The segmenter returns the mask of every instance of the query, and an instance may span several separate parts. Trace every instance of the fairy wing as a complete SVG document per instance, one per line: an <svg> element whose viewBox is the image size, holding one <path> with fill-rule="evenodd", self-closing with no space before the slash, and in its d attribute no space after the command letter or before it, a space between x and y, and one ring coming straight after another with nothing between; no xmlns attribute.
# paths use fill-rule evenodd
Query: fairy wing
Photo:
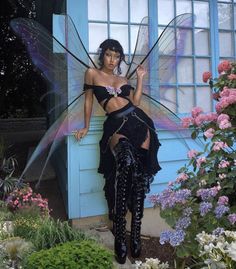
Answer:
<svg viewBox="0 0 236 269"><path fill-rule="evenodd" d="M46 150L48 150L48 154L42 168L41 178L50 157L58 145L66 135L69 135L74 130L82 128L83 118L83 94L84 72L91 66L95 68L97 67L90 57L84 46L82 41L72 21L69 16L59 16L58 23L62 37L60 41L49 33L42 25L33 20L19 18L11 20L11 27L23 41L27 48L33 62L45 78L50 82L51 88L46 95L41 98L50 97L52 105L49 112L54 115L53 123L39 143L28 162L22 174L22 177L31 166L34 161ZM94 111L97 115L98 106L95 105Z"/></svg>
<svg viewBox="0 0 236 269"><path fill-rule="evenodd" d="M183 14L174 18L164 29L157 40L150 47L150 38L149 33L154 30L149 28L148 18L143 19L140 25L134 52L129 69L126 74L127 79L129 79L130 83L135 86L137 79L136 72L137 66L142 65L147 71L147 75L144 77L143 88L142 108L150 115L157 129L166 129L174 132L177 137L184 141L183 137L190 137L190 132L182 127L181 120L169 107L175 107L176 103L168 97L168 91L174 83L177 66L181 55L183 55L185 51L186 39L187 32L192 24L192 14Z"/></svg>

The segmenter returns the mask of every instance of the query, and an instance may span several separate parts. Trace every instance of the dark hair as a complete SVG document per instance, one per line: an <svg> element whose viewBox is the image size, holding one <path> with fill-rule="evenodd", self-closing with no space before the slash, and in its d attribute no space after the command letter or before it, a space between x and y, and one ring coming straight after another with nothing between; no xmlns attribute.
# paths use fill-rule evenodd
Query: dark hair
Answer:
<svg viewBox="0 0 236 269"><path fill-rule="evenodd" d="M102 67L104 63L104 55L106 50L109 49L112 51L118 52L120 55L120 60L117 67L118 69L118 74L121 74L121 70L120 65L122 61L123 61L125 57L123 49L121 45L117 40L111 39L107 39L101 43L98 50L99 50L99 53L98 64Z"/></svg>

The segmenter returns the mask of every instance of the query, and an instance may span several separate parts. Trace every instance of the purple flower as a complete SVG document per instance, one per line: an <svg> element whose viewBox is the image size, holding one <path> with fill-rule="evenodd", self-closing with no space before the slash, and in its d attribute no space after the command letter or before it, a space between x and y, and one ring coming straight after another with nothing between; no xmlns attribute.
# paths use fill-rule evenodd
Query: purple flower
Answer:
<svg viewBox="0 0 236 269"><path fill-rule="evenodd" d="M183 230L180 230L176 231L165 231L161 233L160 238L160 244L162 244L162 245L169 242L173 247L180 245L184 240L185 236L185 232Z"/></svg>
<svg viewBox="0 0 236 269"><path fill-rule="evenodd" d="M219 205L215 208L214 212L217 219L221 218L225 213L229 211L229 207L224 205Z"/></svg>
<svg viewBox="0 0 236 269"><path fill-rule="evenodd" d="M176 230L182 230L187 228L191 223L191 218L189 217L184 217L179 219L177 220L179 221L177 221L175 226Z"/></svg>
<svg viewBox="0 0 236 269"><path fill-rule="evenodd" d="M203 216L204 216L211 210L213 206L212 207L212 203L208 202L201 202L200 205L200 209L199 207L200 211L200 215Z"/></svg>
<svg viewBox="0 0 236 269"><path fill-rule="evenodd" d="M177 190L177 191L169 189L165 189L160 195L158 195L156 200L157 204L160 204L162 209L171 208L175 206L177 204L184 204L186 201L191 195L191 191L187 189Z"/></svg>
<svg viewBox="0 0 236 269"><path fill-rule="evenodd" d="M211 198L216 196L219 190L218 187L211 187L213 188L199 189L197 192L197 196L200 196L203 201L207 201Z"/></svg>
<svg viewBox="0 0 236 269"><path fill-rule="evenodd" d="M184 241L185 236L185 232L183 230L180 230L172 232L170 239L170 243L173 247L178 246Z"/></svg>
<svg viewBox="0 0 236 269"><path fill-rule="evenodd" d="M166 231L161 232L160 236L160 240L159 241L161 245L162 245L170 241L170 239L172 232L168 230Z"/></svg>
<svg viewBox="0 0 236 269"><path fill-rule="evenodd" d="M234 212L233 214L229 214L228 219L233 226L236 222L236 215Z"/></svg>
<svg viewBox="0 0 236 269"><path fill-rule="evenodd" d="M223 234L224 230L224 228L219 227L217 228L214 230L213 230L212 234L216 236L221 236L219 235Z"/></svg>

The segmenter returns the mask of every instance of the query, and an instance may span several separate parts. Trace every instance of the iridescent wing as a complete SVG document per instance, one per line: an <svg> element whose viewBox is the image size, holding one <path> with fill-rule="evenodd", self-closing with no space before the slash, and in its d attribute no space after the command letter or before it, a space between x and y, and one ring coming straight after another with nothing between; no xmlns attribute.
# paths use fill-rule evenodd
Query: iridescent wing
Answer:
<svg viewBox="0 0 236 269"><path fill-rule="evenodd" d="M186 39L187 32L192 25L192 14L183 14L174 18L164 29L157 40L150 47L150 39L149 32L153 32L153 29L149 29L148 17L143 19L140 25L134 52L129 69L126 74L127 78L134 87L137 81L136 70L139 65L141 65L147 70L147 74L144 79L143 88L142 108L147 112L154 121L156 128L161 129L166 129L171 131L186 144L183 138L190 137L190 132L182 127L181 120L169 107L176 107L176 102L168 97L169 90L174 83L178 63L180 58L185 53Z"/></svg>
<svg viewBox="0 0 236 269"><path fill-rule="evenodd" d="M11 26L16 33L20 36L27 48L33 62L43 75L51 84L51 89L47 94L53 102L49 112L54 115L56 120L51 126L42 139L33 153L24 170L22 176L25 174L35 160L46 150L48 150L48 154L42 169L41 177L50 157L58 145L66 135L70 134L76 129L82 128L83 118L83 92L84 74L87 69L91 66L96 68L96 66L89 56L71 19L67 16L59 16L58 23L61 29L62 37L60 41L49 33L42 25L33 20L19 18L11 20ZM97 115L99 112L96 113L98 106L95 106L94 110Z"/></svg>

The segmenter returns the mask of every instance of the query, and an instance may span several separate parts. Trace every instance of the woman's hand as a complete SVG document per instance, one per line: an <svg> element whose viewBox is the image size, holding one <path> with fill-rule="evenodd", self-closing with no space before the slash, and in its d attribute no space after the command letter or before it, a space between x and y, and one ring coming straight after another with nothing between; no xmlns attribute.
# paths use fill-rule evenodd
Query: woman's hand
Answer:
<svg viewBox="0 0 236 269"><path fill-rule="evenodd" d="M136 71L137 77L142 79L147 73L147 70L141 65L139 65Z"/></svg>
<svg viewBox="0 0 236 269"><path fill-rule="evenodd" d="M77 130L72 132L75 138L79 141L88 133L88 128L83 128L79 130Z"/></svg>

